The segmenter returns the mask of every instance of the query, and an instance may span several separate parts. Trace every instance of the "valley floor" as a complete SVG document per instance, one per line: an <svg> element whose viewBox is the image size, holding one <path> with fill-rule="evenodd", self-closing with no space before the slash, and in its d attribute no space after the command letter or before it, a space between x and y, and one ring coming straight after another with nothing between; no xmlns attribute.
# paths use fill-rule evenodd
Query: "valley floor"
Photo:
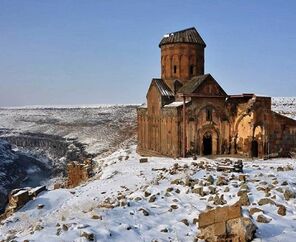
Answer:
<svg viewBox="0 0 296 242"><path fill-rule="evenodd" d="M239 198L237 194L239 190L247 188L251 206L243 206L243 211L246 216L249 209L255 207L263 210L253 214L253 219L258 228L255 241L295 241L296 235L296 219L295 198L285 199L285 191L295 192L296 186L295 159L284 159L244 161L244 172L248 177L245 184L238 179L238 173L227 173L217 172L215 168L216 160L201 158L194 160L190 158L174 160L175 159L151 157L147 163L140 163L135 144L125 149L120 149L103 160L96 160L102 167L89 182L73 189L59 189L46 192L27 204L12 216L0 223L0 239L20 241L45 241L49 242L64 241L88 241L86 238L98 241L193 241L199 232L197 228L196 220L200 212L204 211L208 206L215 207L213 202L217 200L216 194L223 195L228 205L238 202ZM268 197L276 203L286 206L286 215L282 216L277 213L278 207L273 204L258 205L259 200ZM263 215L271 222L263 223L256 222L257 216ZM220 176L224 176L227 183L226 185L217 184ZM203 186L204 194L197 194L195 188ZM45 205L42 209L38 209L39 204ZM214 186L216 192L212 192Z"/></svg>

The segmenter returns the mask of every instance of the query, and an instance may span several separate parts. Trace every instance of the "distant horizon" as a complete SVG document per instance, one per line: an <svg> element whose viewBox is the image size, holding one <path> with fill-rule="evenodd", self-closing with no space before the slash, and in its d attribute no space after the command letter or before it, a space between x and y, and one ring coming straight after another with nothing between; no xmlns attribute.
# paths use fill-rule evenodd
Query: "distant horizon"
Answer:
<svg viewBox="0 0 296 242"><path fill-rule="evenodd" d="M0 106L0 110L7 109L7 110L12 109L10 110L19 109L69 109L82 108L80 109L87 108L98 108L102 107L119 106L117 107L126 106L140 106L146 104L146 102L144 103L121 103L123 104L117 103L107 103L87 104L63 104L45 105L41 105L35 104L31 105L15 106ZM296 102L296 95L294 96L285 96L271 97L271 99L280 99L282 98L295 99ZM265 96L263 95L256 95L259 96Z"/></svg>
<svg viewBox="0 0 296 242"><path fill-rule="evenodd" d="M11 0L1 0L0 8L0 107L47 106L86 105L133 103L145 103L147 90L152 78L160 76L160 51L158 44L165 34L191 27L195 27L206 43L205 58L205 73L210 73L228 94L254 93L272 97L296 97L296 30L294 24L296 20L296 2L291 0L281 2L274 0L254 1L231 0L226 2L198 1L190 0L182 2L173 0L167 0L143 2L128 0L123 3L116 1L98 1L92 0L85 2L70 0L59 1Z"/></svg>

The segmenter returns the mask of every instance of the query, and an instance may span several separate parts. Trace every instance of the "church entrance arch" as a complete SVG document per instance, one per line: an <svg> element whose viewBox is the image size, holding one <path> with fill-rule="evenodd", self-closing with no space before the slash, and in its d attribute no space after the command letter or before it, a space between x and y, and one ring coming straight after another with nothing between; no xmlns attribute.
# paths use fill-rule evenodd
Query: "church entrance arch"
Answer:
<svg viewBox="0 0 296 242"><path fill-rule="evenodd" d="M258 157L258 142L255 140L254 139L251 143L251 151L252 157Z"/></svg>
<svg viewBox="0 0 296 242"><path fill-rule="evenodd" d="M212 155L212 135L210 133L206 133L203 137L203 155Z"/></svg>
<svg viewBox="0 0 296 242"><path fill-rule="evenodd" d="M220 143L219 138L219 131L212 126L207 125L198 130L199 151L200 155L215 155L219 154L220 147L219 146Z"/></svg>

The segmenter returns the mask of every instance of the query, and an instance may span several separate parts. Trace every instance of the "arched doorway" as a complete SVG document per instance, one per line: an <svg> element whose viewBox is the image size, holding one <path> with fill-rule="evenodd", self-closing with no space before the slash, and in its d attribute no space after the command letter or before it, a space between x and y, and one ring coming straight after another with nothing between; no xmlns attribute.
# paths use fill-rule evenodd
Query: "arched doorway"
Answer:
<svg viewBox="0 0 296 242"><path fill-rule="evenodd" d="M211 155L212 153L212 135L210 133L206 133L203 137L203 155Z"/></svg>
<svg viewBox="0 0 296 242"><path fill-rule="evenodd" d="M251 145L251 153L252 157L258 157L258 142L256 140L252 140Z"/></svg>

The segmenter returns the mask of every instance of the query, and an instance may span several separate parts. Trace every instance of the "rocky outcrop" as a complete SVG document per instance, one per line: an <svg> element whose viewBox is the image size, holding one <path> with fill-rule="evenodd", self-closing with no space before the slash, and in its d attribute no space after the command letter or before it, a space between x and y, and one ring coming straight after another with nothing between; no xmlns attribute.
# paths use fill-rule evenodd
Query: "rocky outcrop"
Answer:
<svg viewBox="0 0 296 242"><path fill-rule="evenodd" d="M7 142L3 140L0 139L0 213L2 212L5 207L6 202L7 204L7 196L10 190L14 188L25 178L26 174L24 168L19 166L17 162L18 156L16 153L11 150L11 145Z"/></svg>
<svg viewBox="0 0 296 242"><path fill-rule="evenodd" d="M88 154L84 151L85 149L84 145L78 142L74 139L67 139L59 136L43 134L44 133L22 133L18 134L7 134L0 139L4 139L11 144L15 145L21 148L25 148L29 150L38 150L53 158L54 159L58 159L62 157L65 157L70 160L83 160L88 157Z"/></svg>

